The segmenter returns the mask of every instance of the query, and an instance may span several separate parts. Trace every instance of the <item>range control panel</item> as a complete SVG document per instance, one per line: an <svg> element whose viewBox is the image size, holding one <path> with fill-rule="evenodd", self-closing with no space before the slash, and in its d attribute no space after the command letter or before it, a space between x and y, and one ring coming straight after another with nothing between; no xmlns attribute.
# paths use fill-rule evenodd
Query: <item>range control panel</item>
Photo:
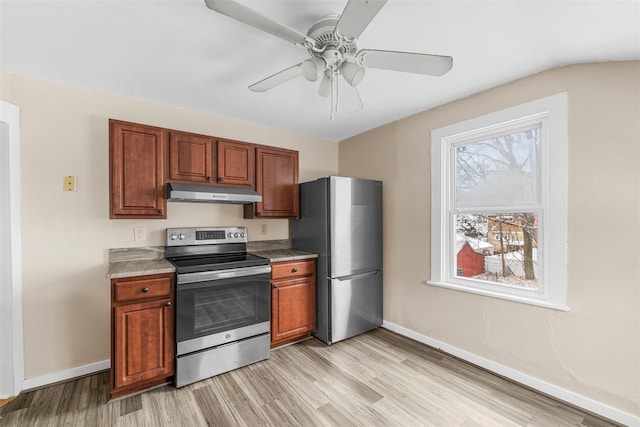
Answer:
<svg viewBox="0 0 640 427"><path fill-rule="evenodd" d="M206 245L232 243L246 243L248 239L247 231L246 227L213 227L201 228L168 228L166 231L166 246Z"/></svg>

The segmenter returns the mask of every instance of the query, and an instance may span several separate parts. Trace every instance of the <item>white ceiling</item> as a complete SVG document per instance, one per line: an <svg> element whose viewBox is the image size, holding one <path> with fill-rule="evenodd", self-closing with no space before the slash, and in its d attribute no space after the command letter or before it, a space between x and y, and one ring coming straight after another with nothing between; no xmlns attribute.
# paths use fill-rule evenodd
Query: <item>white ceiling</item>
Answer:
<svg viewBox="0 0 640 427"><path fill-rule="evenodd" d="M382 70L370 69L358 87L365 109L355 113L339 112L333 122L329 121L330 101L317 95L318 84L299 78L264 93L250 92L247 86L309 57L306 50L209 10L203 0L161 1L12 1L0 0L0 65L5 70L46 80L95 89L261 124L337 141L407 116L549 68L576 63L640 59L640 1L540 1L485 1L417 1L389 0L360 38L359 48L409 51L454 56L453 70L441 78ZM305 33L314 21L328 14L341 12L347 1L262 0L241 2L278 22Z"/></svg>

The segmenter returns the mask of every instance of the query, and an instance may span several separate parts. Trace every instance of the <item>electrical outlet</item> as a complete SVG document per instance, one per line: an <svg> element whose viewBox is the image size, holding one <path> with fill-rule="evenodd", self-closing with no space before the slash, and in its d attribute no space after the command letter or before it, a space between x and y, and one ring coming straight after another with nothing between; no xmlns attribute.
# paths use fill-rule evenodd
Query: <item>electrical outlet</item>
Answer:
<svg viewBox="0 0 640 427"><path fill-rule="evenodd" d="M76 185L77 177L75 176L65 176L63 179L63 191L76 191Z"/></svg>
<svg viewBox="0 0 640 427"><path fill-rule="evenodd" d="M134 240L137 241L142 241L146 240L146 231L145 227L134 227Z"/></svg>
<svg viewBox="0 0 640 427"><path fill-rule="evenodd" d="M266 235L267 233L267 224L261 224L261 230L260 228L261 232L261 235Z"/></svg>

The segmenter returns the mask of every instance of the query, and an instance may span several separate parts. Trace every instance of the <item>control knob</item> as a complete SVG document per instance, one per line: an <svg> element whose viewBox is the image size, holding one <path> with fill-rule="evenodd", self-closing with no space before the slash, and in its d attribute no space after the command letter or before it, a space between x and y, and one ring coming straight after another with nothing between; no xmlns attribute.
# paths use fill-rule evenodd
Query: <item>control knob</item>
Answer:
<svg viewBox="0 0 640 427"><path fill-rule="evenodd" d="M234 234L235 239L236 237L237 239L240 235L240 233L236 232Z"/></svg>
<svg viewBox="0 0 640 427"><path fill-rule="evenodd" d="M176 235L178 234L173 233L170 235L170 239L172 240L176 240L178 236Z"/></svg>
<svg viewBox="0 0 640 427"><path fill-rule="evenodd" d="M181 233L179 236L180 241L181 240L185 239L186 236L184 236L186 235Z"/></svg>
<svg viewBox="0 0 640 427"><path fill-rule="evenodd" d="M227 235L228 238L232 238L233 237L233 233L229 232Z"/></svg>
<svg viewBox="0 0 640 427"><path fill-rule="evenodd" d="M245 237L245 233L243 232L241 232L240 235L241 238L244 238Z"/></svg>

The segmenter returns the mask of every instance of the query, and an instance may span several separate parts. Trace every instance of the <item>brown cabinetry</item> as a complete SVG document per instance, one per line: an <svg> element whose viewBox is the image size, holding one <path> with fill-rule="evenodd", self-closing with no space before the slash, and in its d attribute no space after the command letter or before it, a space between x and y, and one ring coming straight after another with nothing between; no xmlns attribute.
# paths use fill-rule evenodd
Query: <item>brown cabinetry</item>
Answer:
<svg viewBox="0 0 640 427"><path fill-rule="evenodd" d="M316 328L316 259L310 259L298 261L289 261L272 263L271 284L271 347L299 340L309 336Z"/></svg>
<svg viewBox="0 0 640 427"><path fill-rule="evenodd" d="M210 137L182 132L169 131L169 180L174 181L182 181L204 183L210 183L215 182L217 175L216 148L214 139Z"/></svg>
<svg viewBox="0 0 640 427"><path fill-rule="evenodd" d="M164 129L130 123L110 120L110 218L166 218L166 203L164 186L165 180L165 134Z"/></svg>
<svg viewBox="0 0 640 427"><path fill-rule="evenodd" d="M250 205L245 205L245 218L263 217L278 218L297 218L299 214L298 165L298 151L270 147L260 146L256 150L256 191L263 196L263 201Z"/></svg>
<svg viewBox="0 0 640 427"><path fill-rule="evenodd" d="M176 131L169 131L169 180L196 183L229 186L254 187L255 179L255 146L248 143L219 139L212 137Z"/></svg>
<svg viewBox="0 0 640 427"><path fill-rule="evenodd" d="M111 371L110 375L111 397L116 397L168 381L174 372L174 311L173 300L174 274L169 274L111 279Z"/></svg>
<svg viewBox="0 0 640 427"><path fill-rule="evenodd" d="M217 141L218 171L218 183L222 185L232 185L248 187L254 187L255 153L255 146L251 144L240 142L220 139Z"/></svg>
<svg viewBox="0 0 640 427"><path fill-rule="evenodd" d="M175 182L254 188L263 198L262 202L244 205L244 218L297 218L299 214L298 171L298 151L271 147L166 129L110 119L110 218L138 219L155 218L166 219L166 182Z"/></svg>

